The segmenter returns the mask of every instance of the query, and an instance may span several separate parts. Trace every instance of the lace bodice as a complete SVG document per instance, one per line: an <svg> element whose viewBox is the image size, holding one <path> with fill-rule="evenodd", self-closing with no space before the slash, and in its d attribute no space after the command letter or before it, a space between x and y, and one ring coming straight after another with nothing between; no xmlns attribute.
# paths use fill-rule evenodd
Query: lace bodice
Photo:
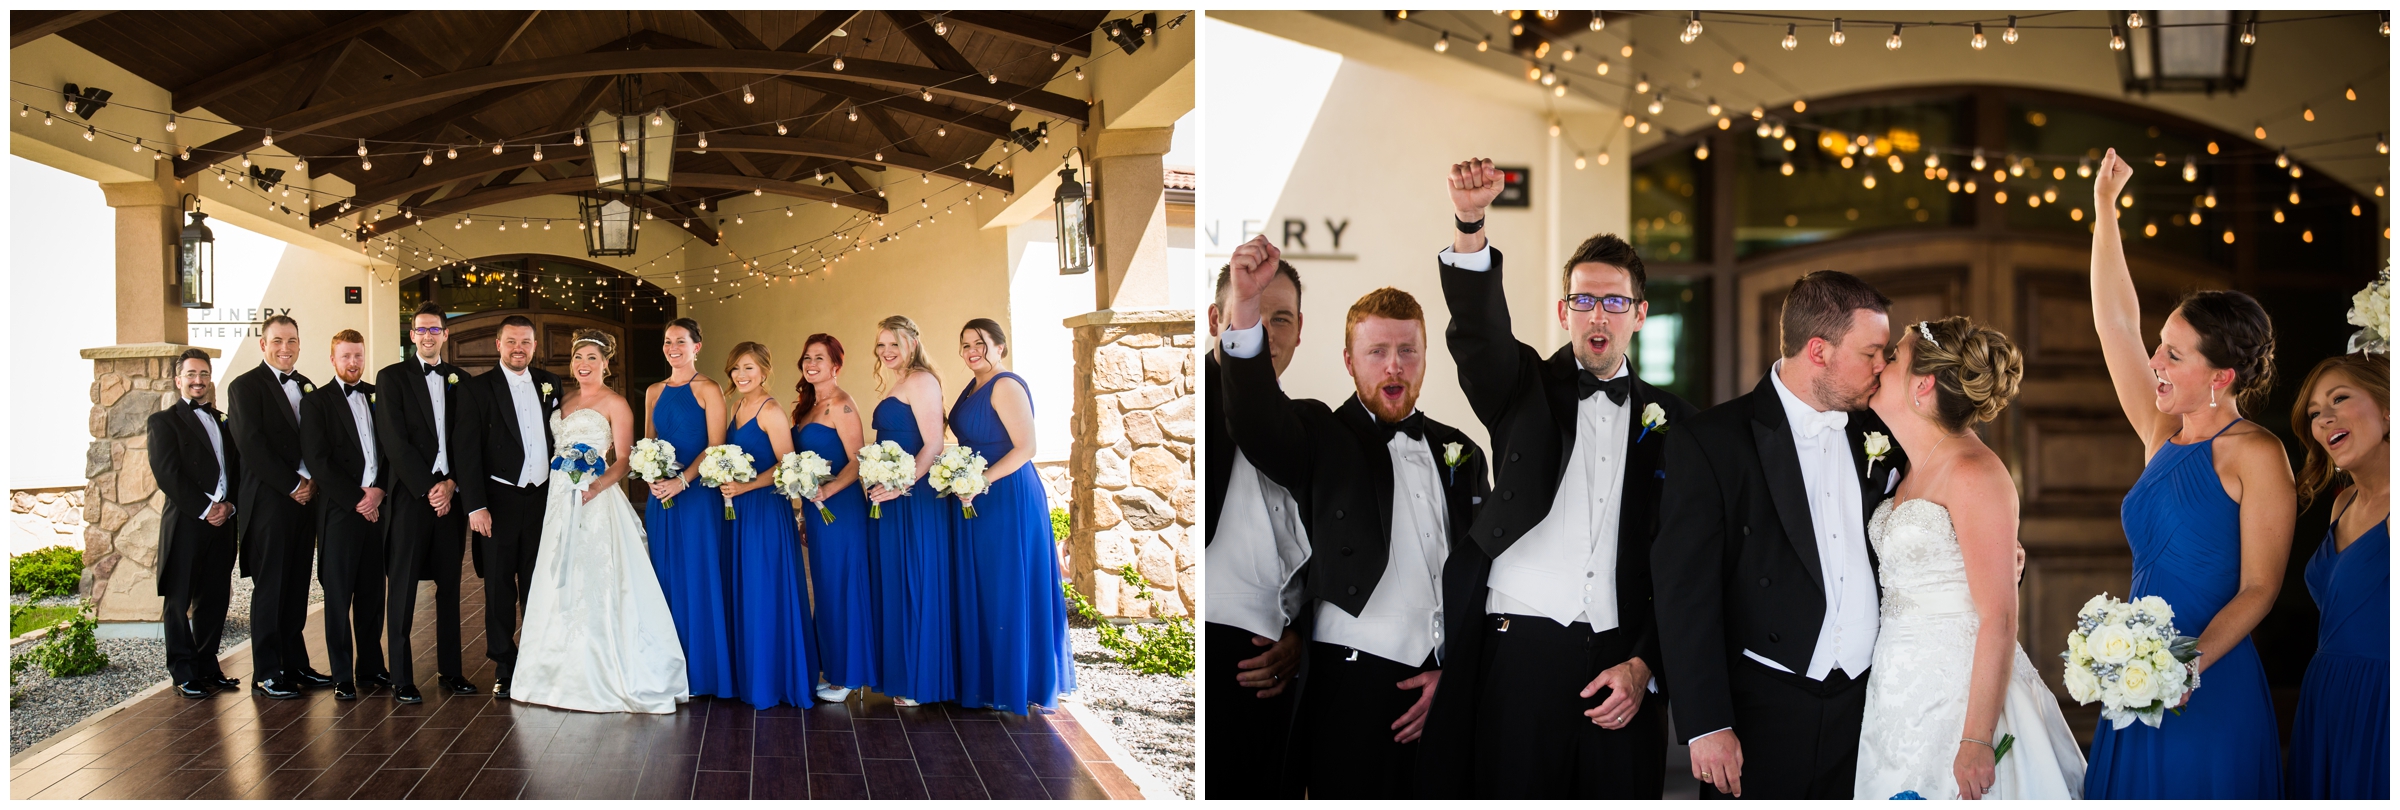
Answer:
<svg viewBox="0 0 2400 810"><path fill-rule="evenodd" d="M1947 509L1931 500L1913 499L1895 506L1890 500L1879 507L1868 523L1868 535L1880 561L1879 579L1884 589L1882 613L1887 616L1921 613L1946 613L1972 610L1962 553Z"/></svg>
<svg viewBox="0 0 2400 810"><path fill-rule="evenodd" d="M588 408L574 412L570 417L563 411L553 413L551 419L552 432L555 438L553 454L579 443L601 450L604 454L610 452L613 441L613 430L609 419L595 409Z"/></svg>

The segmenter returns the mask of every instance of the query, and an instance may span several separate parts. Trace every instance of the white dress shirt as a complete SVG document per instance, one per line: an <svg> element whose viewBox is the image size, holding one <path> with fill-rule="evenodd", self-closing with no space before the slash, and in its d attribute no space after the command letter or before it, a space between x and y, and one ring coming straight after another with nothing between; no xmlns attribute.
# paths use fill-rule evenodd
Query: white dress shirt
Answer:
<svg viewBox="0 0 2400 810"><path fill-rule="evenodd" d="M548 454L541 446L542 426L539 395L529 371L512 371L501 365L502 372L512 399L522 451L522 464L514 481L497 475L490 476L493 480L521 487L529 487L546 481Z"/></svg>
<svg viewBox="0 0 2400 810"><path fill-rule="evenodd" d="M1600 392L1580 399L1577 407L1576 440L1549 511L1543 520L1493 561L1486 612L1544 616L1563 625L1587 621L1595 633L1620 626L1615 588L1625 460L1625 439L1631 414L1631 398L1619 404ZM1610 380L1628 375L1627 363L1621 362Z"/></svg>
<svg viewBox="0 0 2400 810"><path fill-rule="evenodd" d="M301 417L299 405L302 393L298 379L280 381L279 386L284 394L296 425ZM305 481L312 479L303 457L297 464L296 474ZM275 369L271 364L265 364L271 373L279 375L296 373L296 371L284 371ZM293 492L297 492L299 487L295 486Z"/></svg>
<svg viewBox="0 0 2400 810"><path fill-rule="evenodd" d="M1213 537L1205 546L1208 621L1239 628L1276 641L1304 605L1304 589L1297 573L1311 555L1296 503L1288 491L1259 472L1238 449L1232 449L1234 462Z"/></svg>
<svg viewBox="0 0 2400 810"><path fill-rule="evenodd" d="M376 453L375 430L371 419L367 395L362 391L350 390L344 398L351 413L359 442L363 461L361 489L373 488L377 485L379 470L379 460Z"/></svg>
<svg viewBox="0 0 2400 810"><path fill-rule="evenodd" d="M439 363L429 362L419 356L418 361L420 367L417 373L424 374L423 379L428 391L437 442L437 454L432 466L432 472L437 475L447 475L450 470L447 460L446 388L447 382L446 374L427 373L427 370L436 368Z"/></svg>
<svg viewBox="0 0 2400 810"><path fill-rule="evenodd" d="M1824 580L1826 611L1805 677L1822 681L1836 668L1854 677L1868 670L1879 626L1878 595L1867 547L1862 498L1853 452L1846 432L1847 412L1818 412L1793 395L1779 378L1780 360L1769 375L1792 428ZM1744 654L1787 673L1789 669L1746 649Z"/></svg>
<svg viewBox="0 0 2400 810"><path fill-rule="evenodd" d="M212 503L224 501L228 495L225 459L222 436L214 417L206 411L191 410L192 415L200 422L215 454L218 470L216 486L207 496ZM184 399L187 405L192 404L194 400Z"/></svg>

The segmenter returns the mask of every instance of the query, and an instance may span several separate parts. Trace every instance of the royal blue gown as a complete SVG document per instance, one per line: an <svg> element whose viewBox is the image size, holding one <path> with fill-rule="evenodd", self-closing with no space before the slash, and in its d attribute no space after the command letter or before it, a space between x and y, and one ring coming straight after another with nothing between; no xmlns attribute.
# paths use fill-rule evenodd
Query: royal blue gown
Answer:
<svg viewBox="0 0 2400 810"><path fill-rule="evenodd" d="M790 500L770 485L735 496L732 526L736 588L733 657L740 700L760 709L787 703L804 708L814 706L814 647L801 568L798 532ZM752 457L754 467L763 478L769 476L780 458L755 417L733 430L727 439Z"/></svg>
<svg viewBox="0 0 2400 810"><path fill-rule="evenodd" d="M2331 529L2307 565L2303 578L2321 613L2317 651L2306 671L2293 727L2288 797L2295 799L2389 799L2391 782L2390 575L2389 519L2385 520L2337 551Z"/></svg>
<svg viewBox="0 0 2400 810"><path fill-rule="evenodd" d="M873 519L875 542L869 559L875 582L876 624L880 637L880 690L888 695L928 703L950 700L955 696L952 572L952 535L947 512L955 503L938 498L921 476L906 495L881 504L881 518ZM910 407L896 398L886 398L876 406L872 419L877 441L894 441L912 456L926 445Z"/></svg>
<svg viewBox="0 0 2400 810"><path fill-rule="evenodd" d="M2251 639L2245 638L2202 674L2201 685L2179 714L2168 712L2157 729L2137 721L2118 731L2105 719L2096 728L2085 781L2085 799L2267 799L2281 796L2279 732L2263 667ZM2241 558L2240 505L2227 496L2212 463L2214 437L2191 445L2164 444L2123 501L2122 518L2133 556L2133 578L2127 599L2156 595L2169 602L2178 634L2197 637L2237 592Z"/></svg>
<svg viewBox="0 0 2400 810"><path fill-rule="evenodd" d="M644 522L648 538L648 552L666 598L685 652L688 684L693 695L736 697L728 620L732 603L730 570L731 525L722 518L722 499L716 489L695 484L676 497L672 508L665 507L655 496L647 499ZM688 386L664 386L651 415L657 437L673 445L678 462L686 469L708 445L708 417Z"/></svg>
<svg viewBox="0 0 2400 810"><path fill-rule="evenodd" d="M826 524L814 504L803 502L813 583L815 627L823 679L832 686L848 688L879 686L873 574L869 553L874 537L874 525L868 518L863 485L855 482L823 500L836 519ZM795 430L795 447L800 451L811 451L826 459L835 475L853 462L835 428L811 422Z"/></svg>
<svg viewBox="0 0 2400 810"><path fill-rule="evenodd" d="M1024 715L1034 706L1057 707L1057 694L1074 690L1074 670L1067 630L1067 608L1059 582L1057 554L1046 494L1036 469L1029 462L1008 475L990 482L990 490L973 501L978 516L968 519L956 508L949 511L957 541L957 600L958 700L962 706L995 708ZM1004 377L1031 393L1020 376L1004 371L987 384L964 391L950 412L951 429L958 441L995 463L1014 447L992 403L992 391Z"/></svg>

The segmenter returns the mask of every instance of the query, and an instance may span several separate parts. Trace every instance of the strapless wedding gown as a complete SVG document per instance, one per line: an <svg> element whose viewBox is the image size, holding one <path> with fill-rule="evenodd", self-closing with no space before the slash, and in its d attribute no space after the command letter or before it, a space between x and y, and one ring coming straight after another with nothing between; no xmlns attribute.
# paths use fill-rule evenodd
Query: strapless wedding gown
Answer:
<svg viewBox="0 0 2400 810"><path fill-rule="evenodd" d="M684 655L669 608L648 556L643 521L616 486L606 489L586 503L566 472L552 469L536 566L527 599L512 698L524 702L590 712L672 713L689 696ZM585 409L568 416L553 414L554 452L578 444L607 449L614 442L610 421L596 410Z"/></svg>
<svg viewBox="0 0 2400 810"><path fill-rule="evenodd" d="M1917 499L1896 506L1886 501L1869 521L1868 532L1880 560L1881 600L1880 625L1867 692L1853 798L1881 801L1911 790L1927 799L1959 799L1953 767L1963 733L1979 618L1969 594L1963 558L1947 509L1932 501ZM2013 665L1992 743L2013 734L2015 743L1998 765L1988 799L2080 799L2085 762L2054 697L2021 647L2012 643Z"/></svg>

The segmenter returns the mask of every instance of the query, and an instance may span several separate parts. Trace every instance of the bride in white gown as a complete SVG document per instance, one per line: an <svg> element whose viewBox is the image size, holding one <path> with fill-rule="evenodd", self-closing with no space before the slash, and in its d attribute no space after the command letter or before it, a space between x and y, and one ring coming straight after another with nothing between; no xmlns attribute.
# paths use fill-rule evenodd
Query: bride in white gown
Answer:
<svg viewBox="0 0 2400 810"><path fill-rule="evenodd" d="M688 696L685 660L671 614L646 552L644 525L617 485L627 474L633 420L626 400L603 383L615 346L603 332L579 331L572 348L571 377L575 385L552 418L555 447L537 563L529 589L512 696L518 701L591 712L672 713ZM570 459L580 446L607 454L606 470L574 476Z"/></svg>
<svg viewBox="0 0 2400 810"><path fill-rule="evenodd" d="M1883 800L1911 790L1923 798L2080 799L2085 762L2055 699L2016 640L2015 554L2018 522L2015 486L2002 462L1971 429L1997 415L2017 391L2023 359L2004 335L1959 317L1905 326L1871 405L1889 426L1912 467L1898 489L1869 519L1868 534L1880 561L1881 615L1859 745L1854 798Z"/></svg>

